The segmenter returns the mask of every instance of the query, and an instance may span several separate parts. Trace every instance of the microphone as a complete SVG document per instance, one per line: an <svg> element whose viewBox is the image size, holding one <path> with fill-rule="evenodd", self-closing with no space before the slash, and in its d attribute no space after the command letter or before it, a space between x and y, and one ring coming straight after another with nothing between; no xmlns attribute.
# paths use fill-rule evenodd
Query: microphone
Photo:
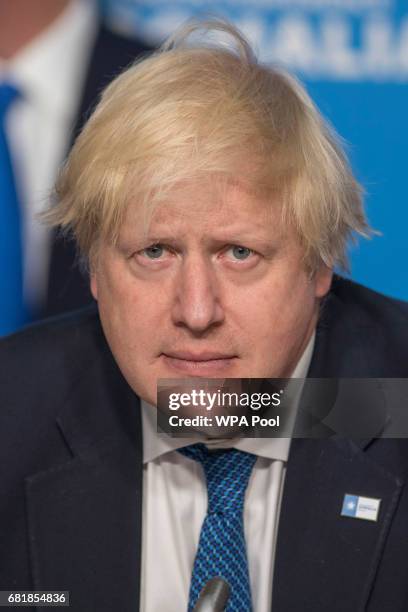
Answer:
<svg viewBox="0 0 408 612"><path fill-rule="evenodd" d="M193 612L223 612L227 604L230 594L230 586L222 577L214 577L207 582L202 589L198 600L194 608Z"/></svg>

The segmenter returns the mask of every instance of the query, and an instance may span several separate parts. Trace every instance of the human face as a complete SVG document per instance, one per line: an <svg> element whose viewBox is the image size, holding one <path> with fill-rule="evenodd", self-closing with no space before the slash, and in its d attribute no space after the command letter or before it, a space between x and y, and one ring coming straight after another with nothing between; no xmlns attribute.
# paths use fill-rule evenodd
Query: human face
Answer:
<svg viewBox="0 0 408 612"><path fill-rule="evenodd" d="M231 183L221 188L209 183L200 183L176 191L155 210L146 230L143 221L143 211L137 202L130 203L116 244L102 243L98 251L96 264L91 276L91 290L98 303L103 329L113 354L125 378L136 393L154 405L156 401L156 385L159 378L205 377L210 378L273 378L290 376L311 337L317 321L319 300L330 288L331 272L322 266L311 279L302 260L303 252L293 229L283 226L279 204L251 192L238 183Z"/></svg>

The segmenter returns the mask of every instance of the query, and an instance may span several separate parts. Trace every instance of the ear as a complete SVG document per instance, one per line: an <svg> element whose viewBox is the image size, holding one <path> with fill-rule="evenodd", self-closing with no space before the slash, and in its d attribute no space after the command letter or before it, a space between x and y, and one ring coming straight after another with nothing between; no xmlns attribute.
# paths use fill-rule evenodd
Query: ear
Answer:
<svg viewBox="0 0 408 612"><path fill-rule="evenodd" d="M88 258L88 266L90 287L91 293L95 300L98 301L98 292L97 269L97 255L96 246L94 243L91 247Z"/></svg>
<svg viewBox="0 0 408 612"><path fill-rule="evenodd" d="M97 277L95 271L91 271L90 276L90 288L92 295L96 301L98 298L98 288Z"/></svg>
<svg viewBox="0 0 408 612"><path fill-rule="evenodd" d="M318 298L323 298L328 292L330 288L332 280L333 274L333 270L324 264L321 264L315 273L314 277L315 287L315 296Z"/></svg>

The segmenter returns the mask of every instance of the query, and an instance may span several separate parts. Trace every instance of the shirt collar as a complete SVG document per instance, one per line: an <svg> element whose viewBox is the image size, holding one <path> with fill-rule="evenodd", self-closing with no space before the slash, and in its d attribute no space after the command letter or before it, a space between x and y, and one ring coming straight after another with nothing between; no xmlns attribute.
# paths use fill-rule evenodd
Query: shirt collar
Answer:
<svg viewBox="0 0 408 612"><path fill-rule="evenodd" d="M62 115L72 115L77 109L75 105L87 66L87 61L96 36L97 26L97 9L93 0L72 0L58 18L46 29L17 53L11 60L0 62L0 74L2 78L10 80L21 90L24 99L46 108L48 112L55 112Z"/></svg>
<svg viewBox="0 0 408 612"><path fill-rule="evenodd" d="M152 461L167 453L197 442L203 442L202 438L198 436L174 438L162 433L157 432L156 408L142 400L141 405L143 436L143 452L144 464ZM240 438L225 440L210 440L205 442L208 447L215 448L236 448L269 459L287 461L289 453L290 438ZM307 375L313 351L315 340L315 333L313 333L290 378L304 379ZM302 384L297 389L293 402L297 405L302 389Z"/></svg>

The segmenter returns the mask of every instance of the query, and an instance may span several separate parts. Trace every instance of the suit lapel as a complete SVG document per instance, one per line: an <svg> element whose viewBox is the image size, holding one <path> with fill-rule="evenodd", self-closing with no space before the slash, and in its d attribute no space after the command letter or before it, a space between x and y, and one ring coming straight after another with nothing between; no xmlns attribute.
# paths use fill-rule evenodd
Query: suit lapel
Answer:
<svg viewBox="0 0 408 612"><path fill-rule="evenodd" d="M402 480L398 474L384 468L382 459L377 462L389 440L354 440L334 436L328 439L294 439L291 444L281 508L275 563L273 587L273 612L317 612L353 610L361 611L366 609L383 548L402 489ZM389 376L383 350L371 350L372 335L369 328L351 312L345 319L343 306L335 294L330 294L323 308L316 334L315 348L308 374L309 379L328 378L326 393L333 394L333 378L364 378ZM359 496L381 499L379 515L376 522L340 516L344 498L347 493ZM378 404L373 410L372 433L377 436L388 420L383 407ZM302 423L300 431L312 430L317 437L332 433L324 424L317 427L312 417ZM316 416L324 418L327 407L322 403L322 413ZM310 412L306 411L306 418L310 417Z"/></svg>
<svg viewBox="0 0 408 612"><path fill-rule="evenodd" d="M71 610L77 612L86 610L135 612L139 607L141 556L142 493L142 446L140 426L140 409L137 398L126 384L108 352L102 350L89 369L74 384L58 421L58 426L74 458L68 462L30 476L25 483L28 521L30 556L35 590L70 590Z"/></svg>
<svg viewBox="0 0 408 612"><path fill-rule="evenodd" d="M293 440L287 472L280 517L273 588L273 612L304 612L309 610L315 612L354 610L365 610L383 547L398 501L402 486L401 480L370 460L369 455L346 439L328 440L298 440ZM340 516L345 493L381 499L379 516L376 522Z"/></svg>

